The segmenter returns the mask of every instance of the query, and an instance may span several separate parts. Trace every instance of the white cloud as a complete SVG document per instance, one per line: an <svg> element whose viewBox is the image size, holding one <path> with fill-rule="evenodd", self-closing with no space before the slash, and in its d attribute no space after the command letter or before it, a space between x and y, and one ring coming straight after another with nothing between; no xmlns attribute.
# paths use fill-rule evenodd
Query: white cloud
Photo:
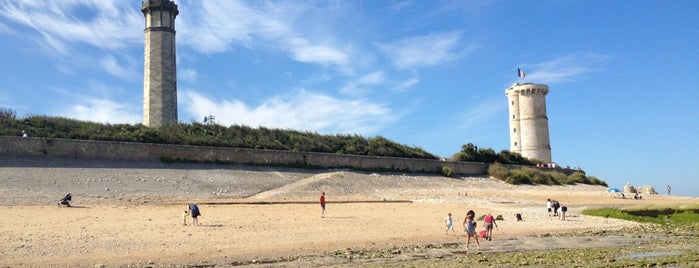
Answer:
<svg viewBox="0 0 699 268"><path fill-rule="evenodd" d="M144 27L142 15L137 8L125 1L113 0L107 1L65 0L63 1L4 1L0 5L0 15L20 25L34 30L39 35L37 41L41 45L47 45L54 51L66 54L69 43L84 43L98 48L111 50L123 48L142 39L142 32L132 30ZM79 7L82 12L76 12Z"/></svg>
<svg viewBox="0 0 699 268"><path fill-rule="evenodd" d="M412 0L408 0L410 1L401 1L393 4L389 6L389 10L395 11L399 11L411 8L412 7L416 6L416 2Z"/></svg>
<svg viewBox="0 0 699 268"><path fill-rule="evenodd" d="M499 116L502 111L507 109L507 105L504 105L505 101L501 98L492 98L481 102L474 101L468 102L476 104L474 106L470 106L468 110L459 117L461 117L460 121L461 123L457 126L461 129L473 129L480 125L484 125L488 122L494 120L501 120L493 117Z"/></svg>
<svg viewBox="0 0 699 268"><path fill-rule="evenodd" d="M293 29L294 18L304 16L295 14L304 12L304 8L298 3L293 6L287 6L280 8L271 4L256 6L247 5L237 1L218 2L214 1L202 1L200 7L196 6L189 7L192 15L187 17L181 24L179 33L183 36L181 44L189 45L203 53L221 53L232 49L237 46L252 48L261 47L267 49L274 49L288 53L291 59L301 62L332 66L347 72L349 56L348 52L343 49L335 47L328 41L324 41L319 37L310 36L301 30Z"/></svg>
<svg viewBox="0 0 699 268"><path fill-rule="evenodd" d="M198 118L211 114L215 116L218 124L225 125L247 125L253 127L261 126L274 128L293 129L333 134L340 133L355 133L363 135L375 133L383 127L397 120L390 109L384 105L364 100L352 100L338 99L326 95L299 90L287 98L273 97L266 100L256 107L252 107L238 100L213 100L205 97L194 91L184 91L182 95L184 110Z"/></svg>
<svg viewBox="0 0 699 268"><path fill-rule="evenodd" d="M186 81L188 82L192 82L196 81L198 74L197 70L189 68L178 68L178 72L177 74L178 80Z"/></svg>
<svg viewBox="0 0 699 268"><path fill-rule="evenodd" d="M403 91L409 88L410 88L418 83L419 83L420 79L417 77L411 77L400 82L394 87L392 89L393 91L398 92Z"/></svg>
<svg viewBox="0 0 699 268"><path fill-rule="evenodd" d="M400 69L408 69L420 67L428 67L438 65L447 62L457 60L465 56L463 52L465 52L459 45L461 34L456 32L445 32L413 37L403 39L386 44L378 44L379 49L388 56L395 66Z"/></svg>
<svg viewBox="0 0 699 268"><path fill-rule="evenodd" d="M109 123L113 124L120 123L137 124L142 122L142 115L140 110L136 111L134 110L132 105L128 103L123 103L115 102L111 100L94 98L87 98L82 102L83 104L71 106L67 110L62 116L87 121L102 123Z"/></svg>
<svg viewBox="0 0 699 268"><path fill-rule="evenodd" d="M610 57L602 54L578 52L554 58L544 62L527 65L524 66L529 70L525 79L544 83L558 83L580 79L589 73L598 71L602 63Z"/></svg>
<svg viewBox="0 0 699 268"><path fill-rule="evenodd" d="M300 38L291 38L287 40L288 46L287 48L292 55L294 59L300 62L326 64L330 64L338 66L343 66L347 64L348 59L348 55L342 51L329 46L319 45L310 45L307 40Z"/></svg>
<svg viewBox="0 0 699 268"><path fill-rule="evenodd" d="M125 68L121 66L113 56L109 55L104 57L100 61L100 63L105 70L112 75L120 78L126 80L139 76L132 72L131 71L132 68Z"/></svg>
<svg viewBox="0 0 699 268"><path fill-rule="evenodd" d="M385 75L383 71L376 71L364 75L353 81L347 84L340 89L340 93L351 95L363 95L369 92L369 88L383 84L385 79Z"/></svg>

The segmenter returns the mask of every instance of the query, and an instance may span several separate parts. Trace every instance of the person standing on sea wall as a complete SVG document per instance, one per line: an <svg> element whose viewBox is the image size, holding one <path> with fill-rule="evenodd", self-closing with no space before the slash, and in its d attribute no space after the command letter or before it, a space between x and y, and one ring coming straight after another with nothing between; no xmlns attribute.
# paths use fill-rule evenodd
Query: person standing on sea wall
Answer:
<svg viewBox="0 0 699 268"><path fill-rule="evenodd" d="M667 186L667 195L669 196L671 193L671 188L669 184Z"/></svg>

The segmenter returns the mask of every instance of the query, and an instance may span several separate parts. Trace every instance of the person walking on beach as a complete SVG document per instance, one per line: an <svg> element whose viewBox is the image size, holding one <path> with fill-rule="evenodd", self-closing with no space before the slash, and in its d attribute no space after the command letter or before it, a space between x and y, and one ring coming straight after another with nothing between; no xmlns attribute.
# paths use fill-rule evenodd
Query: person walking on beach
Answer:
<svg viewBox="0 0 699 268"><path fill-rule="evenodd" d="M485 238L489 241L493 240L492 239L493 226L498 227L496 222L494 218L490 212L484 218L484 227L486 230L486 236Z"/></svg>
<svg viewBox="0 0 699 268"><path fill-rule="evenodd" d="M325 198L325 192L322 192L321 197L320 195L320 199L321 213L321 218L324 218L325 207L326 203Z"/></svg>
<svg viewBox="0 0 699 268"><path fill-rule="evenodd" d="M669 184L668 184L666 189L667 191L667 192L668 197L671 193L671 188Z"/></svg>
<svg viewBox="0 0 699 268"><path fill-rule="evenodd" d="M199 225L198 218L201 214L199 209L197 205L195 204L189 204L188 207L188 211L190 215L192 218L192 225L195 226Z"/></svg>
<svg viewBox="0 0 699 268"><path fill-rule="evenodd" d="M547 199L546 205L549 216L549 217L551 216L552 208L552 204L551 199Z"/></svg>
<svg viewBox="0 0 699 268"><path fill-rule="evenodd" d="M480 250L480 245L477 233L476 232L476 228L475 213L473 210L469 210L467 213L463 223L465 229L466 235L466 253L469 253L469 246L471 238L471 237L475 238L476 246L477 244L477 249Z"/></svg>
<svg viewBox="0 0 699 268"><path fill-rule="evenodd" d="M448 234L448 231L451 229L454 235L455 233L455 232L453 228L453 221L452 214L450 213L447 214L449 215L445 218L446 228L445 234Z"/></svg>

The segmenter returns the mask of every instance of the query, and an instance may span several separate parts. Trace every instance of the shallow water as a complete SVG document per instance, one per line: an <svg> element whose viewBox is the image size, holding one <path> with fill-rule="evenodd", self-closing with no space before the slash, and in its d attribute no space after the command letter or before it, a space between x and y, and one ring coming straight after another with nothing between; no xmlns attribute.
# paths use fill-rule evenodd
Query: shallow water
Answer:
<svg viewBox="0 0 699 268"><path fill-rule="evenodd" d="M681 253L677 252L641 252L639 253L635 253L622 256L622 258L626 258L633 259L651 257L671 256L674 255L681 255ZM655 259L653 258L648 258L651 259Z"/></svg>

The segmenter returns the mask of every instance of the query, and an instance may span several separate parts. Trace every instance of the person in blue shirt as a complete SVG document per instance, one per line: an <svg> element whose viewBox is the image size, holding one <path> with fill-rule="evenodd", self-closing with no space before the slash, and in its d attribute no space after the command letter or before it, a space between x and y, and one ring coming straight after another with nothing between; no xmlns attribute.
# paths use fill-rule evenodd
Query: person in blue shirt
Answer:
<svg viewBox="0 0 699 268"><path fill-rule="evenodd" d="M198 216L201 216L200 210L196 204L189 204L188 207L188 211L191 216L193 220L192 221L193 226L195 226L199 225L198 220Z"/></svg>

